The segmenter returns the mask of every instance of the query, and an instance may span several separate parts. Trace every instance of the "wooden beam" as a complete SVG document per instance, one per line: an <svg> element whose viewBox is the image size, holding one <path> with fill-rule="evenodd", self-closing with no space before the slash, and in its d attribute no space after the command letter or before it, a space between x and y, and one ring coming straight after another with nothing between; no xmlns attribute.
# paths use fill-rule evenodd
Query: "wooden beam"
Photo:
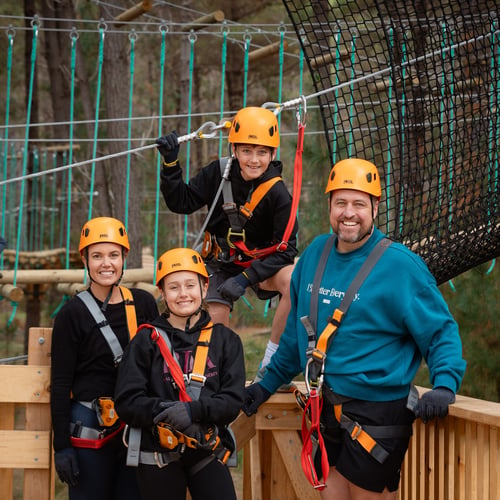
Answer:
<svg viewBox="0 0 500 500"><path fill-rule="evenodd" d="M211 13L201 17L183 26L181 29L182 32L188 32L192 30L196 31L208 25L222 22L225 18L224 11L218 10Z"/></svg>
<svg viewBox="0 0 500 500"><path fill-rule="evenodd" d="M250 63L269 56L274 54L280 50L281 45L281 41L277 41L267 46L259 48L253 51L248 54L248 59ZM286 40L283 43L283 48L286 49L288 48L288 44Z"/></svg>
<svg viewBox="0 0 500 500"><path fill-rule="evenodd" d="M152 0L142 0L142 1L122 13L114 18L115 24L117 26L119 26L126 22L133 20L140 16L147 11L151 10L152 6Z"/></svg>
<svg viewBox="0 0 500 500"><path fill-rule="evenodd" d="M66 270L58 269L33 269L31 270L18 270L16 276L16 283L21 284L70 283L83 283L85 272L83 269L79 270L75 269ZM147 282L152 283L154 274L154 267L149 268L144 268L126 269L124 272L123 283ZM2 270L0 273L0 283L13 283L14 275L15 271L11 270Z"/></svg>

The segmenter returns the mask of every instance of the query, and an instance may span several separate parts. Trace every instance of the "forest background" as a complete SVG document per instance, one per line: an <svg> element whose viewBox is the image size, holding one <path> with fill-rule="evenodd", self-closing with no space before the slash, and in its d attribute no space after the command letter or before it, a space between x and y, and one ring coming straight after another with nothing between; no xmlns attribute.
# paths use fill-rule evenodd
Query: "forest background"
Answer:
<svg viewBox="0 0 500 500"><path fill-rule="evenodd" d="M26 105L32 68L33 22L35 14L43 18L38 41L41 53L36 63L36 74L30 118L29 139L30 149L42 155L49 147L68 141L69 129L71 55L68 33L72 25L77 25L79 33L76 72L78 94L73 111L79 120L75 128L75 161L91 158L96 117L96 97L99 80L99 29L106 25L106 40L103 51L101 108L106 120L100 124L99 155L128 151L126 114L129 108L130 38L123 36L123 29L135 29L136 45L144 48L136 62L135 83L144 92L133 102L135 113L143 118L133 124L137 145L151 144L157 136L175 129L181 134L194 130L209 120L231 117L243 105L261 105L266 102L281 102L312 91L310 76L301 66L300 47L281 2L260 0L249 2L224 0L210 1L155 2L152 10L140 17L145 23L115 29L111 21L138 1L103 2L86 0L5 0L0 6L4 34L16 33L14 49L17 72L13 72L9 106L11 125L26 122ZM76 249L80 227L87 218L90 204L94 215L126 216L132 247L128 267L141 267L143 253L156 254L174 246L193 243L206 213L191 214L188 218L173 214L156 198L158 158L153 149L132 157L129 176L124 175L124 158L111 159L95 171L95 184L92 194L78 187L88 185L91 169L87 166L74 172L71 224L66 223L68 214L62 207L55 219L43 218L47 233L60 234L68 249ZM499 265L493 261L479 266L454 278L440 287L460 328L468 367L461 391L465 395L500 402ZM299 251L303 250L317 234L329 231L324 185L331 166L318 112L313 103L308 108L304 155L302 196L299 211ZM24 353L26 332L29 326L51 326L53 315L63 298L54 287L47 287L40 296L40 309L33 312L25 301L13 317L11 304L5 300L0 301L0 356L7 358ZM273 314L272 308L249 293L244 301L240 299L231 318L235 331L250 332L244 336L249 375L255 371ZM181 147L180 159L192 173L227 150L224 137L195 141ZM297 127L293 111L280 115L282 138L280 157L285 165L285 181L292 187ZM160 36L148 36L147 30L157 30L165 25L167 45L163 72L165 86L161 114L156 99L162 78L159 70ZM243 71L246 40L255 51L281 41L282 53L276 51L265 57L254 59L247 74ZM188 23L215 11L223 11L225 23L205 27L200 31ZM0 40L0 88L5 88L7 73L8 35ZM26 199L28 224L38 222L37 206L32 204L34 183L28 182ZM13 141L15 153L22 145L22 131L12 127L9 132L9 145L4 141L3 156ZM419 385L430 385L424 365L416 380ZM61 199L67 200L62 178L57 182ZM222 64L220 49L224 42L227 58ZM59 164L69 159L59 152L55 160ZM0 114L6 115L7 102L0 102ZM33 172L35 155L31 155L28 170ZM3 228L5 235L10 216L10 211ZM72 259L72 266L80 267L78 260Z"/></svg>

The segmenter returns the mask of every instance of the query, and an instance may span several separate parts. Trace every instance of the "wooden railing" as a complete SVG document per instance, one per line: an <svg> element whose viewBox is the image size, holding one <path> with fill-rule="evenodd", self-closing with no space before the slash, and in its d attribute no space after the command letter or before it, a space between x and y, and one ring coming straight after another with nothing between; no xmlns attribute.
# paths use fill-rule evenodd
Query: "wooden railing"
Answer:
<svg viewBox="0 0 500 500"><path fill-rule="evenodd" d="M448 417L423 424L419 419L414 423L413 436L402 469L400 500L500 500L500 404L458 395L455 404L451 406ZM300 437L301 413L292 394L277 393L266 402L255 416L249 418L241 414L232 426L237 436L239 445L244 451L243 500L269 500L273 499L302 500L315 500L321 497L307 481L301 467L301 453L302 445ZM297 383L302 390L304 385ZM419 388L420 392L427 390Z"/></svg>
<svg viewBox="0 0 500 500"><path fill-rule="evenodd" d="M399 500L500 500L500 404L466 397L459 395L447 418L425 424L415 421L414 432L403 466ZM12 499L14 490L13 469L24 469L23 499L28 500L53 500L55 477L52 458L50 409L49 396L51 328L30 328L28 366L0 366L0 499ZM292 393L277 393L270 398L252 418L241 414L232 425L236 435L239 449L243 449L243 500L299 500L319 499L319 495L305 479L300 458L302 445L300 440L301 414Z"/></svg>

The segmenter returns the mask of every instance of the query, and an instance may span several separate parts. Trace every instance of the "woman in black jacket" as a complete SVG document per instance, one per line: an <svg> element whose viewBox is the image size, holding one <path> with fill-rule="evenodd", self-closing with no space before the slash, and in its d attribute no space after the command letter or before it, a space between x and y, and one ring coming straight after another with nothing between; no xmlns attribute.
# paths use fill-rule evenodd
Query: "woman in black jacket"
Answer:
<svg viewBox="0 0 500 500"><path fill-rule="evenodd" d="M240 338L231 330L221 324L212 324L204 302L208 286L208 274L200 255L192 249L178 248L164 253L157 262L157 283L165 300L166 312L150 324L142 325L126 351L120 367L115 395L117 411L129 426L128 435L130 464L135 458L138 474L139 486L144 500L169 499L185 499L188 488L193 500L237 499L230 472L225 462L229 454L235 450L235 444L228 429L230 422L236 418L243 402L245 375L243 348Z"/></svg>

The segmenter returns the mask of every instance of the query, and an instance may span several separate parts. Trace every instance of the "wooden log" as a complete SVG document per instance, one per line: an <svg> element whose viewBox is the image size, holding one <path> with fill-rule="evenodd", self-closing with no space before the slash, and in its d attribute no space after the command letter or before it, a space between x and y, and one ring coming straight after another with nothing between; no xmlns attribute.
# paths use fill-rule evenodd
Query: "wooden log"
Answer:
<svg viewBox="0 0 500 500"><path fill-rule="evenodd" d="M124 23L135 19L152 8L152 0L142 0L142 1L122 13L114 18L115 24L116 26L120 26Z"/></svg>
<svg viewBox="0 0 500 500"><path fill-rule="evenodd" d="M269 56L274 54L280 50L281 45L281 41L277 41L267 46L257 49L253 51L248 54L248 58L249 62L254 62L258 60ZM286 39L283 43L283 48L287 50L288 44Z"/></svg>
<svg viewBox="0 0 500 500"><path fill-rule="evenodd" d="M25 270L21 269L16 272L16 282L19 284L32 284L55 283L84 283L85 270L70 269L68 270L52 269L39 269ZM123 282L131 283L138 282L153 282L154 268L144 268L126 269L124 273ZM14 275L14 270L2 270L0 273L0 284L5 283L13 283Z"/></svg>
<svg viewBox="0 0 500 500"><path fill-rule="evenodd" d="M16 286L9 284L0 285L0 295L8 299L13 302L20 302L24 297L24 291L20 288Z"/></svg>
<svg viewBox="0 0 500 500"><path fill-rule="evenodd" d="M225 17L224 12L220 10L218 10L211 13L201 17L183 26L181 29L182 32L188 32L192 30L196 31L208 25L218 23L223 21Z"/></svg>

